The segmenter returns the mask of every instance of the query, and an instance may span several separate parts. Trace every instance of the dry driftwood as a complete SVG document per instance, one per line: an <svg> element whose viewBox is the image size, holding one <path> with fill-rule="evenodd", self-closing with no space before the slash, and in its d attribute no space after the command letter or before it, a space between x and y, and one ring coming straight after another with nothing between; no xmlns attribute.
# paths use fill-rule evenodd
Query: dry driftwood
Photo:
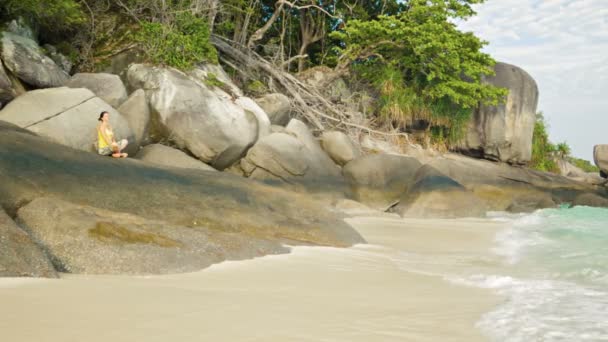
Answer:
<svg viewBox="0 0 608 342"><path fill-rule="evenodd" d="M319 131L323 131L329 128L343 130L355 130L387 136L403 136L407 138L407 133L390 133L374 130L369 127L352 122L340 107L332 103L314 87L304 83L291 74L280 69L250 49L240 46L225 38L213 34L211 41L220 53L221 60L242 75L250 75L254 73L260 73L268 77L273 85L279 85L273 90L283 93L293 99L294 109ZM246 70L238 66L245 66Z"/></svg>

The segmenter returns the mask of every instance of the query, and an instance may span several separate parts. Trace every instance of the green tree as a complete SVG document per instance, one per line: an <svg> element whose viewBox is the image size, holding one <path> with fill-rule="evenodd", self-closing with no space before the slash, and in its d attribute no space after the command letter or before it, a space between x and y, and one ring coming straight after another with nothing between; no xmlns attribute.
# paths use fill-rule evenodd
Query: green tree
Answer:
<svg viewBox="0 0 608 342"><path fill-rule="evenodd" d="M562 159L570 155L571 151L571 149L569 145L565 142L561 142L556 145L556 151L560 157Z"/></svg>
<svg viewBox="0 0 608 342"><path fill-rule="evenodd" d="M547 128L543 113L539 112L536 116L536 120L533 133L532 148L532 155L530 165L530 167L541 171L558 173L559 172L557 164L555 162L554 155L557 150L556 146L550 142L548 135Z"/></svg>
<svg viewBox="0 0 608 342"><path fill-rule="evenodd" d="M196 17L188 12L184 12L177 15L173 25L146 21L141 22L141 28L136 38L151 62L166 65L185 70L192 68L195 64L205 62L217 63L218 59L217 52L210 42L210 34L208 26L205 19Z"/></svg>
<svg viewBox="0 0 608 342"><path fill-rule="evenodd" d="M482 76L493 74L495 61L481 50L486 43L477 38L474 34L459 31L451 19L466 19L474 14L470 4L482 2L478 0L412 0L407 2L404 11L397 15L381 16L371 21L351 20L342 31L332 32L332 37L340 42L337 52L342 55L337 70L353 69L367 77L380 93L382 107L379 114L391 113L385 119L406 124L411 120L423 118L444 126L448 137L454 140L479 103L496 104L504 98L507 90L481 83Z"/></svg>
<svg viewBox="0 0 608 342"><path fill-rule="evenodd" d="M25 19L28 24L35 26L39 29L42 34L50 38L54 35L61 35L66 33L85 23L87 19L79 2L72 0L3 0L0 9L0 21L6 21L19 18Z"/></svg>

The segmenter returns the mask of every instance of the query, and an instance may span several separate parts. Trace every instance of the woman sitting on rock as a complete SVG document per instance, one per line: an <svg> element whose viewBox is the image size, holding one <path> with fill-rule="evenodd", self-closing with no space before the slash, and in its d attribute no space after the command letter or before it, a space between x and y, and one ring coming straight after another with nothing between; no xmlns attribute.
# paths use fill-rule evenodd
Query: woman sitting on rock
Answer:
<svg viewBox="0 0 608 342"><path fill-rule="evenodd" d="M98 138L97 143L97 149L99 154L107 156L110 155L115 158L126 158L129 154L121 152L124 150L128 143L126 139L123 139L118 142L116 142L112 128L109 123L109 113L106 111L102 111L98 119L100 122L97 127Z"/></svg>

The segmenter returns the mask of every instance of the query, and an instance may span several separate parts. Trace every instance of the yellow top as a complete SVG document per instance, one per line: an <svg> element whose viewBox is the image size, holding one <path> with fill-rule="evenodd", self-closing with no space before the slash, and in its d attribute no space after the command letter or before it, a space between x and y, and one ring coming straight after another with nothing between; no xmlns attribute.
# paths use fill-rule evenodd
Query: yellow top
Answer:
<svg viewBox="0 0 608 342"><path fill-rule="evenodd" d="M107 143L101 132L101 128L98 128L98 148L101 149L109 146L108 141ZM110 129L106 129L106 135L111 141L113 134L113 133Z"/></svg>

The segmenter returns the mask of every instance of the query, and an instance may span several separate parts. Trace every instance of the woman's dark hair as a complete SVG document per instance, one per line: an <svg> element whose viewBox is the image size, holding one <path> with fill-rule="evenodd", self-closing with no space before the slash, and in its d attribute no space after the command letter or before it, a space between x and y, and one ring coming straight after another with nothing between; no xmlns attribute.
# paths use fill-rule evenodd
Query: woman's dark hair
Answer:
<svg viewBox="0 0 608 342"><path fill-rule="evenodd" d="M100 114L99 119L98 117L98 121L102 121L102 119L104 115L105 114L109 112L106 111L102 111Z"/></svg>

